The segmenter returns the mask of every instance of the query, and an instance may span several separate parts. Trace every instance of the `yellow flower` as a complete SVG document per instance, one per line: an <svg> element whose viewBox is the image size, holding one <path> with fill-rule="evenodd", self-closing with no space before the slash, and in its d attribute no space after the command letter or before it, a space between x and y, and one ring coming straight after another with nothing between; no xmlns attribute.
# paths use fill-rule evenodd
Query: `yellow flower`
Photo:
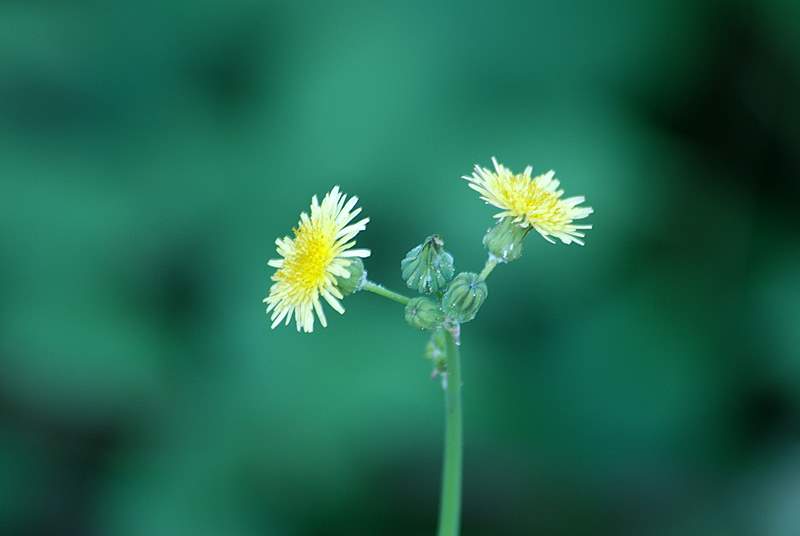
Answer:
<svg viewBox="0 0 800 536"><path fill-rule="evenodd" d="M287 326L294 315L298 331L312 332L316 313L323 328L328 324L319 298L324 299L336 311L343 315L344 309L339 301L343 296L337 287L337 278L350 278L348 268L353 257L367 258L371 252L366 249L351 249L355 244L354 237L366 228L369 218L350 223L363 209L355 207L358 197L348 199L335 185L324 197L320 205L315 194L312 199L310 217L306 212L301 213L297 228L293 229L294 238L287 236L275 241L280 259L269 260L268 265L277 269L272 278L273 283L264 301L267 305L267 313L271 312L272 329L285 319Z"/></svg>
<svg viewBox="0 0 800 536"><path fill-rule="evenodd" d="M494 172L476 165L472 175L461 177L469 181L469 187L478 192L485 202L502 210L493 217L500 219L510 218L522 228L533 228L551 243L555 243L551 236L560 239L564 244L575 243L584 245L582 229L591 229L592 225L574 225L573 221L585 218L593 213L593 208L578 206L586 200L583 196L579 196L561 199L564 191L558 189L560 183L552 170L532 178L532 167L528 165L522 174L514 174L493 158Z"/></svg>

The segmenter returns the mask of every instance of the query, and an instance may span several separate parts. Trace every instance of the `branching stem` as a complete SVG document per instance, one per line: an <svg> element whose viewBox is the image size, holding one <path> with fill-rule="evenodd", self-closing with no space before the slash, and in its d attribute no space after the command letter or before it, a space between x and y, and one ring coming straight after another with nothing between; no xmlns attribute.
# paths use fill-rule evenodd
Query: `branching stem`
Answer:
<svg viewBox="0 0 800 536"><path fill-rule="evenodd" d="M362 286L361 290L367 291L404 305L408 304L410 300L409 298L403 295L387 289L383 286L367 280Z"/></svg>

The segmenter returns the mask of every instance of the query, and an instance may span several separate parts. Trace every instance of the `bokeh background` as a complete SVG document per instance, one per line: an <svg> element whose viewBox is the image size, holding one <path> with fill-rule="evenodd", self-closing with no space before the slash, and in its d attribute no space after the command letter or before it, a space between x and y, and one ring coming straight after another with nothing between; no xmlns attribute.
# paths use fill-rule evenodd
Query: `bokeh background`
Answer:
<svg viewBox="0 0 800 536"><path fill-rule="evenodd" d="M458 177L495 156L512 168L556 169L570 195L585 194L596 211L585 248L556 246L531 238L522 260L497 270L490 280L490 297L476 321L464 327L465 465L464 535L797 536L800 532L800 245L796 228L800 167L800 6L795 0L723 1L343 2L145 1L135 2L3 2L0 6L0 529L2 535L432 535L436 522L442 436L442 392L422 354L426 336L403 325L401 307L367 294L346 299L347 314L307 337L287 328L270 332L261 301L268 288L274 238L288 233L311 198L336 184L360 197L371 222L359 243L374 250L367 266L372 278L400 291L399 258L427 235L441 233L461 270L479 270L485 256L480 240L493 214Z"/></svg>

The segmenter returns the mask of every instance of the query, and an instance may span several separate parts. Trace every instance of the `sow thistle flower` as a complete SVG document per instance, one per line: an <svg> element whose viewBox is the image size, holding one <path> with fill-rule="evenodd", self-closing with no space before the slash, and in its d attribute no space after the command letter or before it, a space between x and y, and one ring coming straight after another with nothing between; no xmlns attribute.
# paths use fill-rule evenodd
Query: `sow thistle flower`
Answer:
<svg viewBox="0 0 800 536"><path fill-rule="evenodd" d="M309 214L302 212L293 236L276 239L278 258L267 263L275 269L269 294L264 300L274 328L283 321L288 325L294 317L298 331L312 332L317 317L324 328L327 323L322 304L323 300L339 313L345 313L340 300L356 291L365 291L403 305L407 324L430 334L425 354L433 364L433 377L440 377L444 391L446 429L438 536L458 536L460 521L462 438L460 333L463 325L474 320L488 297L487 279L497 266L520 259L525 238L534 229L552 244L557 239L566 244L575 243L583 245L584 231L592 226L573 223L590 215L593 208L581 206L584 197L565 198L553 171L534 177L530 166L516 175L493 159L494 172L476 165L473 175L464 177L484 201L500 209L495 226L488 230L482 241L488 253L482 270L456 273L453 255L445 249L442 237L434 233L408 252L399 267L405 285L421 296L408 297L367 279L362 260L370 255L370 250L354 248L357 234L365 229L369 218L355 220L361 211L356 197L347 197L336 186L319 201L313 196Z"/></svg>
<svg viewBox="0 0 800 536"><path fill-rule="evenodd" d="M349 199L335 185L319 204L316 194L312 198L309 215L305 212L301 213L297 227L293 229L294 238L286 236L275 241L277 254L282 258L269 260L268 265L277 269L271 278L273 282L268 295L263 301L267 304L267 313L271 313L272 329L284 320L287 326L294 317L298 331L309 333L314 330L315 313L323 327L328 326L321 302L321 297L339 314L346 312L340 302L344 295L340 288L340 281L356 276L353 264L371 255L368 249L354 249L356 235L365 229L370 218L351 223L361 212L362 208L354 208L359 199L354 196Z"/></svg>
<svg viewBox="0 0 800 536"><path fill-rule="evenodd" d="M531 176L532 166L527 166L522 174L515 174L492 158L494 171L476 165L472 175L462 177L469 182L469 187L478 192L485 202L502 210L493 217L502 221L508 219L525 229L534 229L549 242L554 243L553 236L565 244L576 243L583 246L584 234L582 230L591 229L592 225L575 225L574 221L588 217L594 210L590 207L578 206L586 200L583 196L579 196L562 199L564 191L559 189L560 181L555 178L555 172L551 170L535 177Z"/></svg>

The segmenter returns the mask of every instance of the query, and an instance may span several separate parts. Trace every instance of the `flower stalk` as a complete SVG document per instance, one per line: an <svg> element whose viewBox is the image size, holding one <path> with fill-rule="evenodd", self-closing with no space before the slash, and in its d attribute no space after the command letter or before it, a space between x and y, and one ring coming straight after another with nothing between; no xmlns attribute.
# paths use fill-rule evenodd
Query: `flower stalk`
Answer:
<svg viewBox="0 0 800 536"><path fill-rule="evenodd" d="M492 272L496 266L497 266L498 262L497 258L492 255L490 255L486 262L484 267L480 273L478 278L482 281L485 281Z"/></svg>
<svg viewBox="0 0 800 536"><path fill-rule="evenodd" d="M461 368L459 348L460 342L460 326L456 324L446 330L446 352L447 366L446 379L443 383L445 394L445 436L439 520L438 536L455 536L459 535L461 501L462 461L463 454L462 441Z"/></svg>
<svg viewBox="0 0 800 536"><path fill-rule="evenodd" d="M408 297L388 289L378 284L368 280L366 280L362 286L361 290L370 292L377 295L399 303L406 306L410 300Z"/></svg>

